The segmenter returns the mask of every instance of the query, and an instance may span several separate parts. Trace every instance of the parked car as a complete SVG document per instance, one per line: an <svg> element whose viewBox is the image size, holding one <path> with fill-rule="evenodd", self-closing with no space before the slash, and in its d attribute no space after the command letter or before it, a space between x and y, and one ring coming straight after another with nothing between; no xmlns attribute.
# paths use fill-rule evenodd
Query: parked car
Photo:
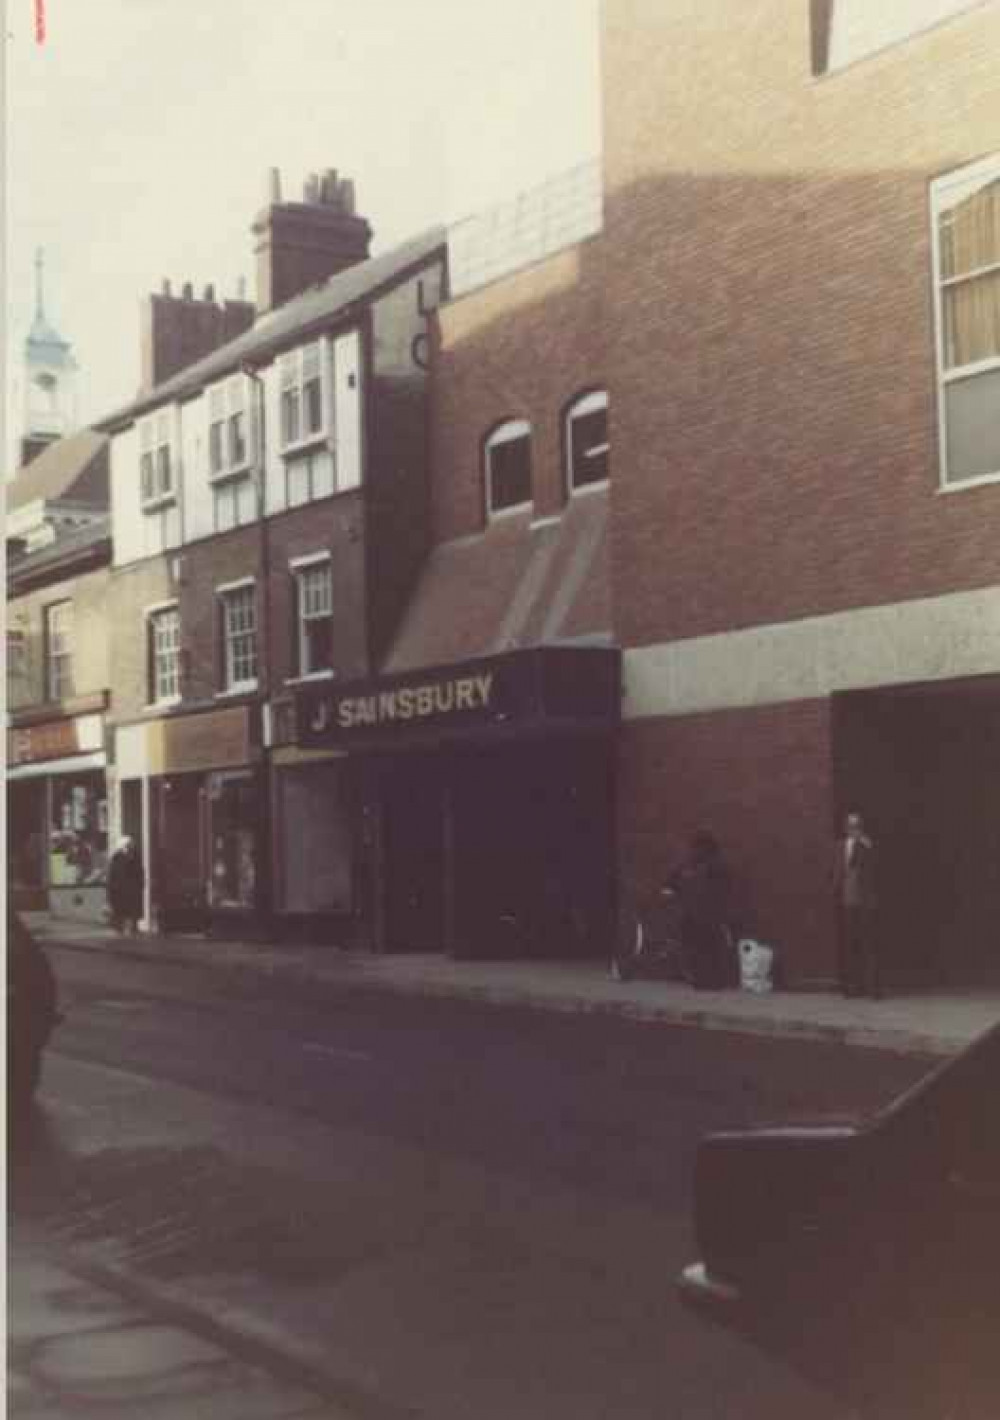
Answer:
<svg viewBox="0 0 1000 1420"><path fill-rule="evenodd" d="M60 1019L55 979L48 959L19 914L9 909L7 916L7 1088L8 1111L15 1117L24 1113L31 1104L40 1079L42 1055L54 1028Z"/></svg>
<svg viewBox="0 0 1000 1420"><path fill-rule="evenodd" d="M1000 1414L1000 1033L997 1026L869 1120L716 1133L703 1139L696 1159L695 1226L701 1258L678 1279L682 1295L692 1307L740 1331L869 1417L905 1417L909 1420L995 1420Z"/></svg>

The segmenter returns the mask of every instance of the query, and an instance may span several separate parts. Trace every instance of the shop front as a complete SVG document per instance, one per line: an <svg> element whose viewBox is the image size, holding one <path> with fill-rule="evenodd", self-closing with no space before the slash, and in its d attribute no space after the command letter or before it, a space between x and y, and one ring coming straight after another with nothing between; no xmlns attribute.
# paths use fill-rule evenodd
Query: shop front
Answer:
<svg viewBox="0 0 1000 1420"><path fill-rule="evenodd" d="M342 884L348 889L366 941L377 951L448 951L461 956L585 956L606 952L615 907L614 768L620 697L620 655L608 647L543 647L359 682L302 687L295 702L299 751L336 753L344 803L341 834Z"/></svg>
<svg viewBox="0 0 1000 1420"><path fill-rule="evenodd" d="M106 879L108 852L108 820L103 715L89 714L19 726L8 731L7 806L8 818L8 882L16 903L26 908L46 909L65 915L100 921L106 904Z"/></svg>
<svg viewBox="0 0 1000 1420"><path fill-rule="evenodd" d="M258 711L246 705L122 727L117 736L120 827L140 845L147 878L147 918L165 932L208 932L237 935L255 929L266 904L262 900L266 878L261 866L266 859L265 809L266 796L261 757Z"/></svg>

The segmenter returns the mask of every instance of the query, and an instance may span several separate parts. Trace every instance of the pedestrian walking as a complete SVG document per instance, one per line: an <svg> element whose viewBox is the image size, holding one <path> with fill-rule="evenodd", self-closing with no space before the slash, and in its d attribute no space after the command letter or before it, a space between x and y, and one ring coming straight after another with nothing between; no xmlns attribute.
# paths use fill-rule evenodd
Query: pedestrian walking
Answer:
<svg viewBox="0 0 1000 1420"><path fill-rule="evenodd" d="M686 857L670 877L669 885L679 896L682 915L682 932L692 984L701 989L718 989L734 983L735 961L731 924L733 904L732 876L715 836L704 829L694 834Z"/></svg>
<svg viewBox="0 0 1000 1420"><path fill-rule="evenodd" d="M882 997L880 953L876 927L877 890L876 879L877 856L873 841L866 831L862 815L855 810L846 815L843 836L838 840L834 871L839 917L839 973L841 992L848 997L864 996Z"/></svg>
<svg viewBox="0 0 1000 1420"><path fill-rule="evenodd" d="M122 838L109 863L107 887L110 914L112 923L117 931L133 935L137 932L139 920L143 917L143 903L145 880L144 870L133 840L127 836Z"/></svg>

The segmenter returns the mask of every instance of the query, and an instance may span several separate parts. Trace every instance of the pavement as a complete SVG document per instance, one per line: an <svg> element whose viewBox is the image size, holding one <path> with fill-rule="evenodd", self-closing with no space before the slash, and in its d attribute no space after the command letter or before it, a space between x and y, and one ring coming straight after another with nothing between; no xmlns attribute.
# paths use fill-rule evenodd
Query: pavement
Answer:
<svg viewBox="0 0 1000 1420"><path fill-rule="evenodd" d="M463 999L484 1004L569 1013L599 1013L693 1028L826 1041L919 1054L950 1055L1000 1021L1000 987L907 990L878 1000L844 998L832 991L783 990L763 995L741 990L699 991L683 983L655 980L613 981L601 961L457 960L440 953L381 955L324 945L280 944L147 934L125 938L103 927L45 913L27 913L24 917L39 940L60 947L145 961L184 963L214 970L243 982L264 981L286 988L340 996L349 989Z"/></svg>
<svg viewBox="0 0 1000 1420"><path fill-rule="evenodd" d="M349 1420L348 1413L296 1375L285 1358L239 1343L195 1315L191 1308L177 1309L151 1302L148 1289L134 1287L119 1279L105 1280L101 1267L57 1257L42 1239L18 1225L7 1233L8 1325L7 1413L16 1420L68 1420L68 1416L109 1417L140 1414L144 1420L200 1420Z"/></svg>

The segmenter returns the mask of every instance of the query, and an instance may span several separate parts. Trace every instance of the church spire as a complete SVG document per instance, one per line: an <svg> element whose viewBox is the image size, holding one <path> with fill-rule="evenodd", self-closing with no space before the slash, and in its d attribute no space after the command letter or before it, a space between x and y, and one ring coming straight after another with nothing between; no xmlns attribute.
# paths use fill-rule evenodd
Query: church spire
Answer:
<svg viewBox="0 0 1000 1420"><path fill-rule="evenodd" d="M38 323L44 321L44 250L40 245L36 250L35 262L36 274L36 299L35 318Z"/></svg>

